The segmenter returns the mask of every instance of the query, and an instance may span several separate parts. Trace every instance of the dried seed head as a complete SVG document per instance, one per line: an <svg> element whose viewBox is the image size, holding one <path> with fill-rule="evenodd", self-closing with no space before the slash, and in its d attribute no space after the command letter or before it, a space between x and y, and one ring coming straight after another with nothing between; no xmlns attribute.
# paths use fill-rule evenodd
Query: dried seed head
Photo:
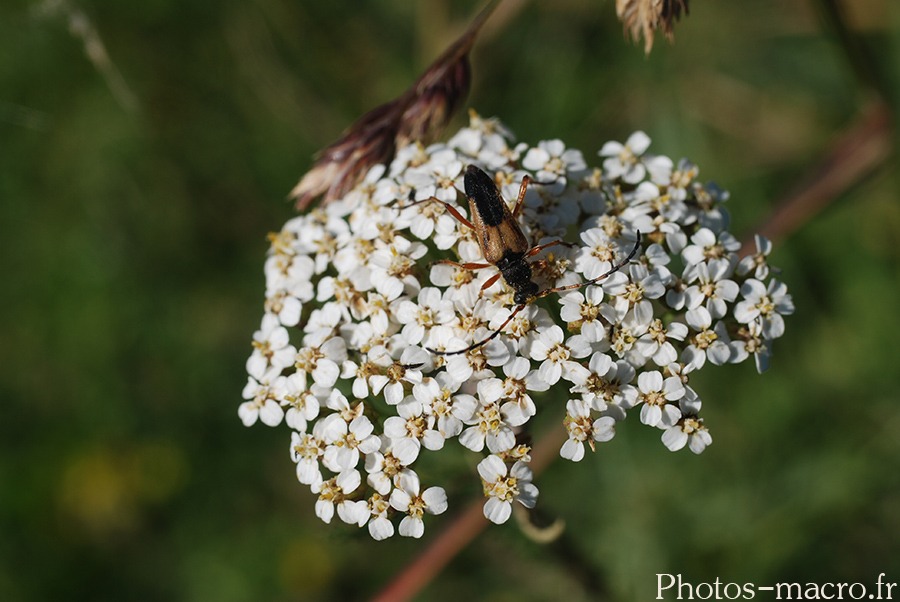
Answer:
<svg viewBox="0 0 900 602"><path fill-rule="evenodd" d="M466 97L470 83L470 69L468 54L481 27L500 0L494 0L478 16L460 38L443 53L401 96L370 111L347 129L337 141L319 153L315 164L290 193L298 210L305 210L317 196L323 195L322 205L341 198L359 182L373 165L390 161L397 149L417 140L429 145L441 132Z"/></svg>
<svg viewBox="0 0 900 602"><path fill-rule="evenodd" d="M617 15L625 27L625 31L634 41L638 41L643 34L645 42L645 51L648 55L653 45L654 35L654 30L661 28L668 39L672 42L674 22L680 19L682 8L687 16L689 0L616 0Z"/></svg>

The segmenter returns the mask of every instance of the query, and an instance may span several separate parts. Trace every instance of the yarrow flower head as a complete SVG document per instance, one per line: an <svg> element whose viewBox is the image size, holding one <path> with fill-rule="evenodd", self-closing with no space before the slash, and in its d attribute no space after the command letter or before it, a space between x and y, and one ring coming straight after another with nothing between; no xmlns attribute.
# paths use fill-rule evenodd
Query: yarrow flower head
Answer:
<svg viewBox="0 0 900 602"><path fill-rule="evenodd" d="M288 425L297 479L317 496L316 513L325 523L335 518L367 529L374 539L423 536L427 514L441 514L448 506L448 495L419 459L457 445L478 457L477 471L486 499L484 515L496 524L508 520L514 503L533 508L538 496L527 443L531 419L544 412L555 415L569 433L560 456L578 462L599 443L614 439L616 424L635 414L639 422L658 430L666 448L700 453L713 441L700 415L700 396L689 384L694 373L707 367L753 358L760 372L769 366L773 340L783 335L793 304L785 283L768 279L771 243L758 237L755 253L739 260L740 243L726 230L729 220L722 203L729 197L713 183L697 181L699 170L692 162L650 154L651 138L639 131L624 143L606 142L598 154L602 167L591 167L583 154L558 140L516 145L507 127L471 112L471 123L443 144L405 146L389 166L378 165L344 197L287 222L280 232L268 236L272 246L265 264L266 308L247 363L248 381L238 413L244 424ZM471 165L481 171L511 210L498 227L471 213L464 184ZM501 236L489 243L479 228L521 233L533 250L521 253ZM513 278L497 269L512 261L526 270Z"/></svg>

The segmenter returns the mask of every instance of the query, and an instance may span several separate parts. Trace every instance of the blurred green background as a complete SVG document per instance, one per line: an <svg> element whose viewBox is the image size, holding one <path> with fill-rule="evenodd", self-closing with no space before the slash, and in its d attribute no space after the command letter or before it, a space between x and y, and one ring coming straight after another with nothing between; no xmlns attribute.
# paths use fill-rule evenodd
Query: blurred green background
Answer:
<svg viewBox="0 0 900 602"><path fill-rule="evenodd" d="M449 515L426 521L426 539L376 542L351 526L324 526L313 514L314 496L294 481L287 428L243 427L237 417L250 341L262 315L265 236L293 215L285 196L310 165L312 154L368 109L398 95L462 30L478 2L386 0L335 3L279 0L82 2L16 1L0 3L0 398L0 601L82 600L365 600L448 524ZM748 364L706 370L695 381L715 443L703 454L671 453L634 417L619 427L619 436L577 465L558 460L538 481L543 508L569 524L564 541L544 547L523 537L512 522L485 532L424 591L421 600L652 600L658 573L679 574L692 583L861 582L871 587L880 572L900 583L900 214L897 161L892 159L777 246L772 256L798 307L776 345L771 372L759 377ZM658 153L690 158L731 193L732 231L743 236L767 216L868 101L852 63L822 17L825 1L696 2L676 31L675 46L658 38L651 56L624 40L612 1L507 2L487 26L472 56L475 81L467 103L486 116L497 115L526 142L560 137L595 164L601 143L644 128ZM900 85L900 7L895 0L847 0L846 25L869 51L866 63L890 99ZM466 507L466 489L450 492L452 510Z"/></svg>

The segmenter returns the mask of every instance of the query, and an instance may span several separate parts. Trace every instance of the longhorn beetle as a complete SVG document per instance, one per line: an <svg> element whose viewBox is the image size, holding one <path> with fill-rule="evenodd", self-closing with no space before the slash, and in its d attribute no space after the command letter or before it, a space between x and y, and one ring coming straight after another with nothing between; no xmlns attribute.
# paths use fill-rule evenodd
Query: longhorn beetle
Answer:
<svg viewBox="0 0 900 602"><path fill-rule="evenodd" d="M456 220L475 231L485 263L460 263L450 260L438 260L429 265L449 264L472 270L494 266L500 271L483 283L482 291L490 287L502 276L504 280L514 291L513 299L517 306L501 326L486 338L463 349L450 352L427 348L432 353L446 356L463 354L483 346L498 336L514 317L530 303L552 293L575 289L597 283L624 267L635 255L641 244L641 236L638 230L636 244L627 257L602 275L582 283L540 290L533 280L532 264L526 260L536 255L546 248L558 245L575 246L559 239L542 245L531 246L521 229L517 220L531 178L527 175L523 178L515 207L511 212L491 177L475 165L468 165L464 178L465 193L469 202L471 222L450 204L433 197L419 201L409 206L430 201L441 203Z"/></svg>

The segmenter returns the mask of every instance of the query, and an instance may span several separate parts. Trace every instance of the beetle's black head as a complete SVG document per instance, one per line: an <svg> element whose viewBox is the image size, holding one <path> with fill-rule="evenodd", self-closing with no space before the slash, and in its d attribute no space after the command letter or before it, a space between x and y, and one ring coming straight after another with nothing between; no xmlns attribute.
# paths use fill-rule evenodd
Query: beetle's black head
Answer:
<svg viewBox="0 0 900 602"><path fill-rule="evenodd" d="M524 305L529 303L533 297L537 294L539 289L537 284L530 280L526 285L519 288L516 291L513 298L514 302L519 305Z"/></svg>

